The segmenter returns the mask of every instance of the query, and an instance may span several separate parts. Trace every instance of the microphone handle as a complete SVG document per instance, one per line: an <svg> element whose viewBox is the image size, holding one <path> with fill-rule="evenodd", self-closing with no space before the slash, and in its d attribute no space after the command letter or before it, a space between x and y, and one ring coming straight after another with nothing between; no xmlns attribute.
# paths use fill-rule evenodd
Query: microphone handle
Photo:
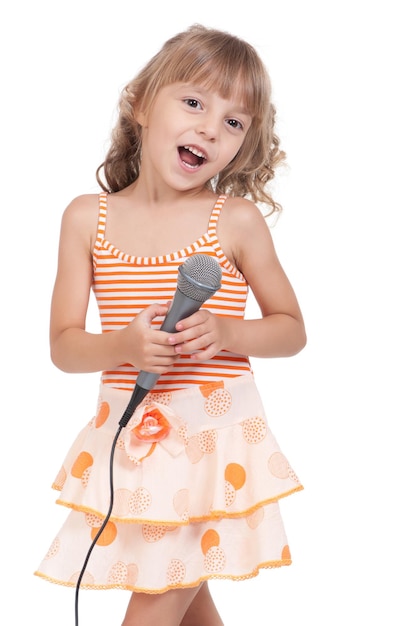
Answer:
<svg viewBox="0 0 416 626"><path fill-rule="evenodd" d="M183 294L178 289L176 292L170 308L160 329L161 330L171 333L177 332L175 328L177 322L189 316L199 310L203 302L197 301ZM141 387L150 391L156 383L159 376L158 374L150 373L145 371L141 371L137 378L136 384Z"/></svg>
<svg viewBox="0 0 416 626"><path fill-rule="evenodd" d="M171 306L160 329L170 333L176 332L175 326L177 322L189 316L200 309L203 302L195 300L183 294L177 289ZM128 405L119 423L120 427L125 427L129 421L138 405L142 402L149 392L155 385L159 377L159 374L141 371L136 380L136 384Z"/></svg>

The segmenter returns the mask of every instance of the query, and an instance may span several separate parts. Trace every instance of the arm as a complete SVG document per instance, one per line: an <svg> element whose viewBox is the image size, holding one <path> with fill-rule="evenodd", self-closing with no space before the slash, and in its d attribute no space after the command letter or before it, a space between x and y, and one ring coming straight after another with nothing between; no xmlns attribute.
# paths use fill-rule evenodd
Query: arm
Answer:
<svg viewBox="0 0 416 626"><path fill-rule="evenodd" d="M98 201L96 195L77 197L65 210L62 221L58 259L58 266L51 304L50 333L51 359L57 367L68 372L93 372L116 367L124 363L130 363L140 369L162 374L176 358L173 348L168 345L168 333L150 329L153 317L166 314L168 306L156 304L149 307L135 318L126 328L108 333L91 333L86 331L85 325L93 274L92 254L98 218Z"/></svg>
<svg viewBox="0 0 416 626"><path fill-rule="evenodd" d="M302 315L293 289L278 259L268 225L255 205L245 200L237 199L229 199L221 217L219 235L224 251L244 275L258 303L262 317L254 320L239 320L215 316L204 310L199 311L180 323L177 327L181 332L170 338L171 344L178 342L177 352L195 352L194 357L199 360L210 358L222 349L255 357L280 357L294 355L302 349L307 341Z"/></svg>

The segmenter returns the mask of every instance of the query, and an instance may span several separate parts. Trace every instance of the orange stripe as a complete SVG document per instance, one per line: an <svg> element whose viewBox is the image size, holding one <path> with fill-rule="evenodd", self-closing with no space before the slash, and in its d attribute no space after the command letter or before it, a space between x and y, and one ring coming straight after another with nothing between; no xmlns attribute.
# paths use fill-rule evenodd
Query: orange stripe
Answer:
<svg viewBox="0 0 416 626"><path fill-rule="evenodd" d="M138 313L153 302L172 299L176 289L178 268L189 255L200 252L218 260L222 268L222 285L219 291L202 306L221 316L228 317L243 318L248 291L248 286L243 276L229 261L222 250L216 234L217 223L225 200L225 195L218 198L210 218L207 233L185 248L174 253L150 258L133 256L122 252L105 239L107 194L103 193L100 197L100 205L96 240L94 248L94 280L92 288L95 294L100 314L103 334L125 327ZM228 378L250 372L250 362L246 357L223 351L208 362L196 363L187 356L183 356L171 370L158 379L155 391L163 389L170 391L188 386L204 384L215 379ZM102 373L102 379L105 384L129 390L134 388L138 372L132 365L125 364L117 368ZM152 327L159 328L162 322L160 318L152 322Z"/></svg>

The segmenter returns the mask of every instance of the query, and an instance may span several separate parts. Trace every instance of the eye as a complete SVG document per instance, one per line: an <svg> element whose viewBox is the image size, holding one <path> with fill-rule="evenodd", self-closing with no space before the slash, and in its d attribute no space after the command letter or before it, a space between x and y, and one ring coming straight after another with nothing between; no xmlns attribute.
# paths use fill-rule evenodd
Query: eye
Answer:
<svg viewBox="0 0 416 626"><path fill-rule="evenodd" d="M243 128L243 126L241 122L235 119L232 118L227 120L227 124L232 128L238 130L242 130Z"/></svg>
<svg viewBox="0 0 416 626"><path fill-rule="evenodd" d="M184 101L188 106L195 109L200 108L201 108L201 104L200 103L197 99L193 98L185 98Z"/></svg>

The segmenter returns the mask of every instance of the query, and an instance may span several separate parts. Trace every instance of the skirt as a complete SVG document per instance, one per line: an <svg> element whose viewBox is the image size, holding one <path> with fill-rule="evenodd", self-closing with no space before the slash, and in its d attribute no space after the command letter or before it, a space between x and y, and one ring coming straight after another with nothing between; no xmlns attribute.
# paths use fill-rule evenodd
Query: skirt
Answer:
<svg viewBox="0 0 416 626"><path fill-rule="evenodd" d="M239 580L255 576L260 569L290 565L291 557L277 501L303 488L270 430L253 376L249 374L228 380L166 393L150 392L116 438L120 420L131 397L130 392L101 385L96 415L80 433L70 449L53 485L60 493L57 503L69 508L70 512L35 574L51 582L72 587L76 586L87 554L98 533L79 587L86 589L105 589L116 588L148 593L161 593L171 589L197 586L203 581L216 578ZM111 516L102 531L103 520L109 512L112 493ZM113 477L110 482L110 458Z"/></svg>

